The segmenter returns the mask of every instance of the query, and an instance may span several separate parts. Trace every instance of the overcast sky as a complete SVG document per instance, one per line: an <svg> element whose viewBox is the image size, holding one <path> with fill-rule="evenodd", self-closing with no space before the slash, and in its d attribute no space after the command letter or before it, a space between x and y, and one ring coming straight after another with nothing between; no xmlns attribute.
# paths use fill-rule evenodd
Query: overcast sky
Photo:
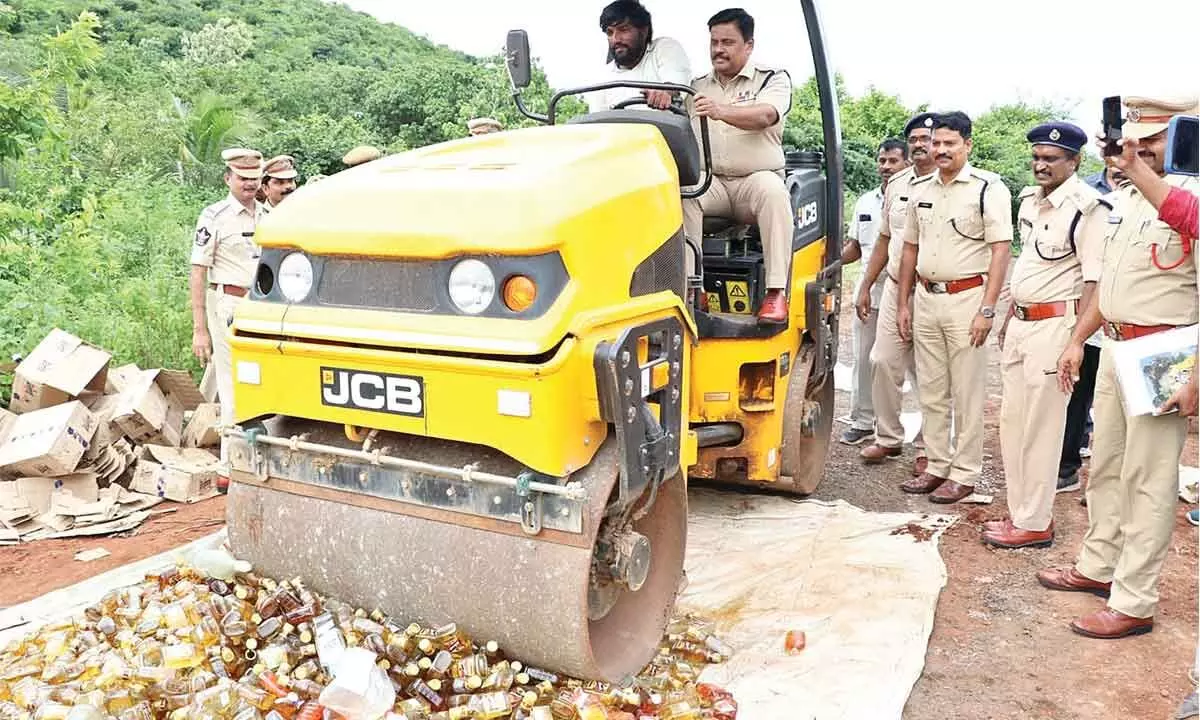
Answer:
<svg viewBox="0 0 1200 720"><path fill-rule="evenodd" d="M994 103L1051 100L1073 109L1071 118L1089 131L1099 128L1101 99L1109 94L1186 96L1200 94L1200 57L1195 48L1200 23L1200 0L960 0L954 4L903 0L819 0L831 62L856 95L872 85L898 96L909 107L925 102L935 109L962 109L975 116ZM556 88L586 83L602 70L607 47L597 19L607 0L342 0L350 7L404 26L438 43L475 55L489 55L501 50L507 30L522 27L529 32L532 51ZM755 59L787 68L798 85L813 71L799 2L792 0L734 0L757 18ZM684 44L696 75L709 70L706 19L731 3L726 0L642 0L652 14L656 35L671 35Z"/></svg>

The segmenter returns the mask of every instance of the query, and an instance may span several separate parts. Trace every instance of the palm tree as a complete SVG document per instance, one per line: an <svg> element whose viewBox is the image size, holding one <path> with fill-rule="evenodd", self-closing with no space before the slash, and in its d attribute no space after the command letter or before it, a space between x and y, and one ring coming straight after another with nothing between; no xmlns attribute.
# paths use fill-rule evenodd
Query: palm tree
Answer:
<svg viewBox="0 0 1200 720"><path fill-rule="evenodd" d="M219 165L221 152L228 147L243 143L263 130L263 124L254 113L234 106L232 102L218 95L206 93L190 105L177 97L173 97L174 108L179 119L177 171L182 182L189 170L202 171Z"/></svg>

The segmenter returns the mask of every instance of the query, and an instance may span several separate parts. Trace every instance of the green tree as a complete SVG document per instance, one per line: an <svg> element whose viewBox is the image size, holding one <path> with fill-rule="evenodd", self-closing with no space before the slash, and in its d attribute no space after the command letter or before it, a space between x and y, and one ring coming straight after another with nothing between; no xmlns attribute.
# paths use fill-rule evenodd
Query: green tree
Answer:
<svg viewBox="0 0 1200 720"><path fill-rule="evenodd" d="M199 66L226 66L236 64L250 51L254 43L254 37L250 28L244 22L222 17L218 22L206 25L196 32L182 34L182 50L184 59L191 64Z"/></svg>
<svg viewBox="0 0 1200 720"><path fill-rule="evenodd" d="M175 110L179 120L177 133L178 147L178 171L181 179L210 171L218 166L222 150L236 144L242 144L261 131L262 125L255 114L248 110L234 106L228 99L212 94L205 94L189 105L178 98L173 99Z"/></svg>

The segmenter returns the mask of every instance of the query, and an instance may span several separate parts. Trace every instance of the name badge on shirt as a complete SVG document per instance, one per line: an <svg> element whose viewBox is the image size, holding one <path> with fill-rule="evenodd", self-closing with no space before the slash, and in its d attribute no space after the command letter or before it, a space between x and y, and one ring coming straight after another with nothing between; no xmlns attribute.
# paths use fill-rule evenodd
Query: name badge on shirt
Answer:
<svg viewBox="0 0 1200 720"><path fill-rule="evenodd" d="M860 214L858 218L859 222L869 222L873 219L870 214Z"/></svg>
<svg viewBox="0 0 1200 720"><path fill-rule="evenodd" d="M932 202L918 202L918 208L925 209L931 209L933 206Z"/></svg>

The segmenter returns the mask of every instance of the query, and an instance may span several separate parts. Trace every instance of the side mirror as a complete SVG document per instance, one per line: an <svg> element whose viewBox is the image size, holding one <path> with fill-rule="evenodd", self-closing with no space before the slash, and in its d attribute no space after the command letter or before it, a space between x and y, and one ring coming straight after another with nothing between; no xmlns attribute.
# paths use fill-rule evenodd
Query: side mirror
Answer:
<svg viewBox="0 0 1200 720"><path fill-rule="evenodd" d="M507 33L506 44L506 65L511 84L514 90L519 90L529 87L531 80L531 63L528 36L525 30L512 30Z"/></svg>

